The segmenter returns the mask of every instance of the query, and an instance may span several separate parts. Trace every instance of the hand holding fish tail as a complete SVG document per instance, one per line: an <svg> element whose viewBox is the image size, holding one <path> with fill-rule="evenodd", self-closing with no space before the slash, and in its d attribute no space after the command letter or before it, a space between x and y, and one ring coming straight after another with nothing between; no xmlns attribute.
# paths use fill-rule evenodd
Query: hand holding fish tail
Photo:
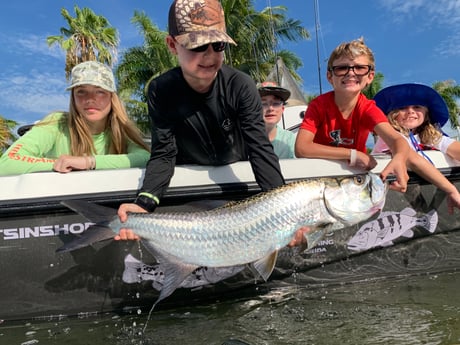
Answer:
<svg viewBox="0 0 460 345"><path fill-rule="evenodd" d="M121 204L117 212L121 222L124 223L128 220L128 213L147 213L147 211L138 205L134 203L124 203L126 204ZM139 240L140 238L130 229L121 228L119 234L114 237L115 240Z"/></svg>
<svg viewBox="0 0 460 345"><path fill-rule="evenodd" d="M114 240L138 240L141 238L132 231L134 230L129 229L121 228L118 235L115 235Z"/></svg>

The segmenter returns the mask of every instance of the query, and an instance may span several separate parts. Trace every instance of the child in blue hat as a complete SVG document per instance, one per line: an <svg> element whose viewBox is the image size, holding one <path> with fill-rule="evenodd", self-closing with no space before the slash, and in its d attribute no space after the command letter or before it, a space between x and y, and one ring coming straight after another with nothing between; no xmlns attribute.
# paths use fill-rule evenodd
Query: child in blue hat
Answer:
<svg viewBox="0 0 460 345"><path fill-rule="evenodd" d="M443 99L434 89L425 85L412 83L390 86L377 93L374 99L378 107L386 114L391 125L406 138L411 148L420 155L414 153L407 158L411 166L417 169L417 173L447 194L448 213L452 214L455 207L460 208L460 194L455 186L435 168L430 159L423 151L429 149L438 150L460 161L460 143L442 134L441 128L448 120L449 116L448 109ZM382 139L378 137L372 153L384 153L391 151Z"/></svg>
<svg viewBox="0 0 460 345"><path fill-rule="evenodd" d="M460 142L447 136L442 133L441 129L449 119L448 109L442 97L431 87L421 84L410 83L391 86L381 90L374 98L377 105L387 116L391 125L407 139L411 148L428 158L422 151L434 149L438 150L446 154L452 158L460 161ZM373 153L379 153L388 152L389 148L380 137L374 146Z"/></svg>

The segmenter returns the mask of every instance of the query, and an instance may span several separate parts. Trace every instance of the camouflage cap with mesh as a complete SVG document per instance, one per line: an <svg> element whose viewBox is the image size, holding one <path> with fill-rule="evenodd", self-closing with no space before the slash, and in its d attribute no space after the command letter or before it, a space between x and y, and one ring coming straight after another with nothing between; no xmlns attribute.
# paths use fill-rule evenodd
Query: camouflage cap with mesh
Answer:
<svg viewBox="0 0 460 345"><path fill-rule="evenodd" d="M116 92L114 77L112 70L108 66L98 62L94 61L87 61L77 65L72 69L71 76L71 81L70 86L65 90L69 90L77 86L82 85L91 85L100 87L110 92Z"/></svg>
<svg viewBox="0 0 460 345"><path fill-rule="evenodd" d="M225 16L221 5L218 0L177 0L172 3L169 12L169 22L168 26L170 35L174 37L182 46L188 49L192 49L207 44L217 42L225 42L237 45L232 38L226 33Z"/></svg>

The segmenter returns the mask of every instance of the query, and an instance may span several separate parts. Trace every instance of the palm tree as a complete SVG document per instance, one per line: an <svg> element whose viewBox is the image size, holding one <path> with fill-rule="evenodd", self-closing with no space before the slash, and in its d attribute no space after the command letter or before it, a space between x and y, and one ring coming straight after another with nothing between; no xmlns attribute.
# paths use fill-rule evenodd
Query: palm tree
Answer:
<svg viewBox="0 0 460 345"><path fill-rule="evenodd" d="M369 99L373 99L375 96L382 88L384 77L384 75L380 72L376 72L373 80L371 84L366 87L363 91L363 94Z"/></svg>
<svg viewBox="0 0 460 345"><path fill-rule="evenodd" d="M276 63L278 57L281 57L295 79L300 80L299 75L294 71L302 66L302 60L290 51L278 51L278 41L291 41L295 42L308 39L310 36L307 30L301 26L300 21L287 18L286 15L287 8L283 6L268 7L259 12L255 10L252 1L248 0L222 0L222 5L226 14L227 30L229 34L239 45L229 47L226 53L226 62L234 67L243 71L252 76L254 80L263 82Z"/></svg>
<svg viewBox="0 0 460 345"><path fill-rule="evenodd" d="M116 57L118 42L118 33L116 29L111 27L107 19L102 16L96 15L90 8L82 8L81 11L77 5L74 9L76 16L72 17L66 9L62 8L61 13L68 24L69 28L62 27L60 30L61 35L47 36L47 42L49 46L59 44L66 53L66 62L65 66L66 78L69 79L72 68L80 62L95 60L112 66Z"/></svg>
<svg viewBox="0 0 460 345"><path fill-rule="evenodd" d="M368 99L373 99L374 97L382 88L384 77L384 75L380 72L376 72L373 80L371 84L366 87L362 92ZM377 135L373 132L369 135L372 135L375 143L377 139Z"/></svg>
<svg viewBox="0 0 460 345"><path fill-rule="evenodd" d="M12 141L13 141L17 138L15 136L12 132L13 128L18 125L18 123L12 120L8 120L3 117L0 114L0 155L8 148Z"/></svg>
<svg viewBox="0 0 460 345"><path fill-rule="evenodd" d="M460 86L456 85L455 81L451 80L447 80L434 83L433 88L442 96L446 103L449 111L449 117L451 128L456 129L460 138L460 125L459 121L460 111L460 107L457 102L460 97Z"/></svg>
<svg viewBox="0 0 460 345"><path fill-rule="evenodd" d="M167 32L161 31L150 19L144 12L135 11L131 22L136 25L141 34L144 38L144 44L140 47L134 47L127 50L120 59L120 62L115 71L118 81L118 87L120 96L123 100L131 117L135 120L140 128L144 132L148 132L149 128L149 121L147 115L146 95L145 91L149 81L153 78L177 65L177 60L169 51L165 43Z"/></svg>

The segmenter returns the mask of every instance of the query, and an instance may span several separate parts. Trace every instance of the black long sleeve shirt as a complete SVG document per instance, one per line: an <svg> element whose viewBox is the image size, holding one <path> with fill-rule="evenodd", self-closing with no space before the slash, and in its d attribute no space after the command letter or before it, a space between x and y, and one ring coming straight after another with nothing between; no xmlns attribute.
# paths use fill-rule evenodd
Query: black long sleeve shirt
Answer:
<svg viewBox="0 0 460 345"><path fill-rule="evenodd" d="M237 70L224 65L219 71L209 92L202 94L193 90L185 80L179 67L173 69L152 80L148 89L148 106L152 127L152 152L147 167L141 191L150 193L160 198L164 193L170 182L176 164L224 165L243 160L249 160L257 182L263 191L285 184L281 172L278 159L267 136L263 119L260 97L254 82L249 76Z"/></svg>

